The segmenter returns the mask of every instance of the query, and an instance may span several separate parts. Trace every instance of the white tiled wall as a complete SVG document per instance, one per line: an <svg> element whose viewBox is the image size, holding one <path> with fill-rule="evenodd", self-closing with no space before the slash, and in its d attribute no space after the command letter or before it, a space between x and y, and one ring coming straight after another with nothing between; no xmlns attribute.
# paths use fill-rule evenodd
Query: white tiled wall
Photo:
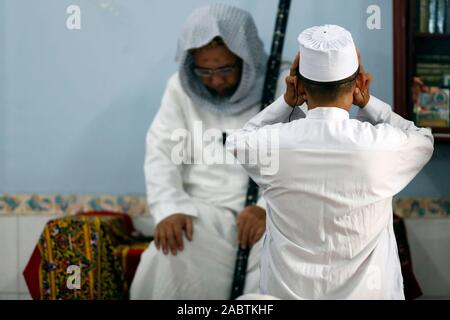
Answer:
<svg viewBox="0 0 450 320"><path fill-rule="evenodd" d="M423 292L423 298L445 298L450 299L450 219L423 220L421 219L405 219L408 236L408 241L410 248L414 272Z"/></svg>
<svg viewBox="0 0 450 320"><path fill-rule="evenodd" d="M19 294L17 293L1 293L0 291L0 300L20 300L19 298Z"/></svg>
<svg viewBox="0 0 450 320"><path fill-rule="evenodd" d="M57 215L51 216L36 216L18 215L12 216L4 215L0 215L0 299L5 299L24 300L31 299L25 282L22 273L32 253L42 231L47 221L58 217Z"/></svg>
<svg viewBox="0 0 450 320"><path fill-rule="evenodd" d="M32 300L32 299L31 295L27 292L28 293L19 293L18 301L19 300Z"/></svg>
<svg viewBox="0 0 450 320"><path fill-rule="evenodd" d="M19 275L18 271L19 259L18 226L18 220L17 216L0 216L0 294L9 297L14 294L18 295L18 279Z"/></svg>

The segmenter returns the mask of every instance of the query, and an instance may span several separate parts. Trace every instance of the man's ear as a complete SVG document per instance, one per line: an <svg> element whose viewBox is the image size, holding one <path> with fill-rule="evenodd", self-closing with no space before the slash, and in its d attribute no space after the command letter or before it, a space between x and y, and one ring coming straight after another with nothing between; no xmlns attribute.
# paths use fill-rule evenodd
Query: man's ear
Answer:
<svg viewBox="0 0 450 320"><path fill-rule="evenodd" d="M355 91L356 90L362 88L363 84L363 74L360 72L357 76L355 80L355 85L353 91L354 93Z"/></svg>

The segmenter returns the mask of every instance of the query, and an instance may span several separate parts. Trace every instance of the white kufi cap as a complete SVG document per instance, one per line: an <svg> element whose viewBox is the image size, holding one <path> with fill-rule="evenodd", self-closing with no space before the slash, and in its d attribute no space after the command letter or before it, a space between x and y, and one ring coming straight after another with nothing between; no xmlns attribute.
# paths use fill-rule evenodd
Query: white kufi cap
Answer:
<svg viewBox="0 0 450 320"><path fill-rule="evenodd" d="M357 71L359 66L356 48L351 35L346 29L336 25L324 25L310 28L306 30L299 35L298 40L300 47L300 62L299 69L300 75L307 79L319 82L333 82L345 79L353 75Z"/></svg>

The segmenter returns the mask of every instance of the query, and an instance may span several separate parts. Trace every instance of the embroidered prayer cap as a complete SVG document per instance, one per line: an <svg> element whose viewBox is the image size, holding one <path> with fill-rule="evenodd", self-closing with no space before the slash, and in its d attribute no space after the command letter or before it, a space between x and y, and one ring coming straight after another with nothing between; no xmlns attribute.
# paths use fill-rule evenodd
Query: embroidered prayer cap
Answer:
<svg viewBox="0 0 450 320"><path fill-rule="evenodd" d="M358 58L355 45L352 36L348 30L336 25L325 25L321 26L316 26L305 30L298 36L298 40L300 47L300 59L299 72L302 77L315 82L325 83L341 81L350 77L355 74L359 67Z"/></svg>

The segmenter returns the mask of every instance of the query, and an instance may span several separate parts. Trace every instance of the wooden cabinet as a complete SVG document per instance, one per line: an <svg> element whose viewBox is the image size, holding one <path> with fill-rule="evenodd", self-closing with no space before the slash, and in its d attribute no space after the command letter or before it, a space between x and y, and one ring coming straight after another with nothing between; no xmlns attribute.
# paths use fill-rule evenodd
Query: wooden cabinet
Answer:
<svg viewBox="0 0 450 320"><path fill-rule="evenodd" d="M393 0L393 7L394 55L394 108L397 113L410 120L415 120L414 107L412 95L412 89L413 77L417 75L417 59L419 55L430 54L448 55L450 58L450 33L437 33L419 32L418 21L420 13L420 0ZM450 143L450 128L438 127L432 127L436 142L441 143ZM450 10L447 10L447 16L450 16Z"/></svg>

